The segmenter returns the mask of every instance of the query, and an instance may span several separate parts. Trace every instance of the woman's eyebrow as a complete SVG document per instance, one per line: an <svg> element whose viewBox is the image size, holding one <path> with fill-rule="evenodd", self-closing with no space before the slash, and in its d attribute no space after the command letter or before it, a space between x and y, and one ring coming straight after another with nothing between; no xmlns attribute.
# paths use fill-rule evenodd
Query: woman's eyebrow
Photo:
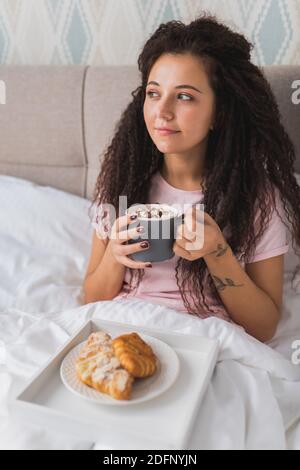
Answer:
<svg viewBox="0 0 300 470"><path fill-rule="evenodd" d="M191 85L185 84L181 84L183 85L179 85L175 87L175 89L184 88L192 89L200 93L204 93L202 92L198 89L195 87ZM160 86L158 82L154 81L149 81L151 82L148 82L147 86L152 84L155 85Z"/></svg>

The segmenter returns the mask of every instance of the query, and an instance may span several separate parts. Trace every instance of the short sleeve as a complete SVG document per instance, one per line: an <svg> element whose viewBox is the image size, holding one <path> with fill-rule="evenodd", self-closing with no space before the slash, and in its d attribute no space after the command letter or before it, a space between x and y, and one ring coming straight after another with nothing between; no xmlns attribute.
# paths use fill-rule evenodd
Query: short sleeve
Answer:
<svg viewBox="0 0 300 470"><path fill-rule="evenodd" d="M285 213L277 187L275 190L275 200L276 208L273 209L271 218L262 237L258 242L253 256L245 261L245 263L251 263L259 261L283 254L287 253L289 249L287 229L282 220L286 220ZM255 230L258 230L258 217L255 218ZM259 217L260 210L258 214Z"/></svg>
<svg viewBox="0 0 300 470"><path fill-rule="evenodd" d="M95 230L98 237L105 240L109 238L111 231L112 226L111 225L110 214L109 210L105 206L105 204L96 205L92 206L91 215L91 225Z"/></svg>

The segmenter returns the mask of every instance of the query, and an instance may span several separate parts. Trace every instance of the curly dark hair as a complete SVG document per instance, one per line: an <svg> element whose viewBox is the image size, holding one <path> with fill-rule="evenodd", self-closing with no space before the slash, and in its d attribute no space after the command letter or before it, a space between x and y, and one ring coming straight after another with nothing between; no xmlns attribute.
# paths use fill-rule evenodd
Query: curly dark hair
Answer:
<svg viewBox="0 0 300 470"><path fill-rule="evenodd" d="M172 21L162 24L146 42L138 59L138 65L141 76L141 85L131 93L132 99L119 120L114 137L104 154L93 197L93 204L109 203L113 205L119 215L118 201L120 195L127 195L129 208L134 203L147 203L152 175L162 167L164 156L156 147L148 133L143 116L143 107L146 94L146 87L151 68L162 54L191 54L202 61L216 98L216 119L213 132L209 133L208 143L204 166L204 176L205 186L203 203L208 214L212 216L223 232L229 229L230 235L226 239L234 254L240 259L246 259L252 255L270 220L275 202L275 187L279 190L281 201L292 231L293 247L295 251L300 244L300 189L294 176L295 148L282 124L277 103L269 83L260 68L250 62L250 54L253 47L244 36L233 31L209 14L203 13L188 25L178 21ZM185 306L189 313L202 316L204 305L208 316L213 313L205 301L205 292L220 303L221 299L202 257L192 262L180 257L176 266L176 281ZM130 284L131 290L133 278L137 278L135 289L144 275L144 270L130 268L131 279ZM254 228L254 219L258 206L261 211L258 233ZM189 302L185 295L187 289L191 294L193 306ZM299 264L294 274L293 281L299 269ZM282 220L288 229L288 222Z"/></svg>

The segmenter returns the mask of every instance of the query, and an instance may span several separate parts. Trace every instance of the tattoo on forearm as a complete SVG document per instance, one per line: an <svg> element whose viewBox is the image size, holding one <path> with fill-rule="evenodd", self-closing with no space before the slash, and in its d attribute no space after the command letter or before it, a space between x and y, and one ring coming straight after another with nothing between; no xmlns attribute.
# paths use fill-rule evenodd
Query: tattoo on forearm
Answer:
<svg viewBox="0 0 300 470"><path fill-rule="evenodd" d="M216 288L219 291L223 290L227 287L240 287L244 285L242 284L235 284L233 280L229 278L225 278L225 283L223 280L216 276L212 275Z"/></svg>
<svg viewBox="0 0 300 470"><path fill-rule="evenodd" d="M217 249L209 253L209 255L215 255L216 257L220 257L224 255L228 249L228 245L226 245L218 244Z"/></svg>

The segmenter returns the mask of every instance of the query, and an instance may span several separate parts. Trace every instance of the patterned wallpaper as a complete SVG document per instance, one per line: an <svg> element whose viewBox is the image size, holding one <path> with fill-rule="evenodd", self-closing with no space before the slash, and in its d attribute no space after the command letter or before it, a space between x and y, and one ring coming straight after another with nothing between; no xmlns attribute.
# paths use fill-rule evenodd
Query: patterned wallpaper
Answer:
<svg viewBox="0 0 300 470"><path fill-rule="evenodd" d="M300 0L0 0L0 64L82 64L103 65L136 64L137 57L145 41L161 23L173 19L190 22L203 10L210 12L236 30L242 33L256 45L251 59L258 65L275 64L300 64Z"/></svg>

